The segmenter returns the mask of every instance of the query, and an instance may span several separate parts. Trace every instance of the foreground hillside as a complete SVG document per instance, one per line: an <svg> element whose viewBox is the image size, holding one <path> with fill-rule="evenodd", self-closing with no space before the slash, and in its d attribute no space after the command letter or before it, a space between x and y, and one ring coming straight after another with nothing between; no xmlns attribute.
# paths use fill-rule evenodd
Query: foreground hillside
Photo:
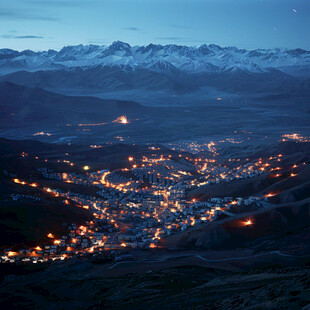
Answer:
<svg viewBox="0 0 310 310"><path fill-rule="evenodd" d="M300 266L288 267L271 267L255 268L248 271L238 272L233 272L221 269L192 266L166 269L160 272L151 272L143 274L132 274L114 278L99 277L95 275L91 277L87 276L87 271L92 267L88 264L74 264L65 268L55 267L32 276L20 277L4 282L0 287L0 305L5 308L58 309L154 309L160 308L165 309L253 309L302 309L310 303L309 285L310 281L309 269ZM84 270L77 277L72 274L77 270Z"/></svg>

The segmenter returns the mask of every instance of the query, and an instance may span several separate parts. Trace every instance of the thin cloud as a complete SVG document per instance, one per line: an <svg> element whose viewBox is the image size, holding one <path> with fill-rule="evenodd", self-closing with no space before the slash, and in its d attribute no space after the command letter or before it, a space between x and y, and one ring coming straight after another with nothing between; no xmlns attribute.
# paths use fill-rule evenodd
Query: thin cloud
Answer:
<svg viewBox="0 0 310 310"><path fill-rule="evenodd" d="M32 20L36 20L53 21L57 21L60 19L53 17L37 15L25 12L12 11L6 10L7 11L4 10L0 11L0 17L3 18L15 19Z"/></svg>
<svg viewBox="0 0 310 310"><path fill-rule="evenodd" d="M30 35L27 35L23 36L17 36L13 37L16 39L41 39L45 38L42 36Z"/></svg>
<svg viewBox="0 0 310 310"><path fill-rule="evenodd" d="M123 27L123 29L131 31L139 31L140 29L136 27Z"/></svg>
<svg viewBox="0 0 310 310"><path fill-rule="evenodd" d="M43 36L33 35L21 35L17 36L8 34L2 34L4 35L0 35L0 38L7 39L41 39L45 38Z"/></svg>

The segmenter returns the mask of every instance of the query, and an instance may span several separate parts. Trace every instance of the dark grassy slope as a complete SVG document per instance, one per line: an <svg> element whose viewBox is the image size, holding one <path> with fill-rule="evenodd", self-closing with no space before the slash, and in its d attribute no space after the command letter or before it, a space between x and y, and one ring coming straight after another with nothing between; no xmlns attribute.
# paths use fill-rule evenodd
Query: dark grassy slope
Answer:
<svg viewBox="0 0 310 310"><path fill-rule="evenodd" d="M309 178L310 174L310 167L302 167L293 171L298 174L295 178L290 177L291 169L283 169L281 172L281 177L276 178L271 174L262 175L251 179L247 179L237 180L230 183L225 183L206 186L205 188L199 188L191 191L188 195L189 198L194 198L203 201L213 197L236 197L263 196L270 193L278 194L270 199L270 200L275 203L295 202L309 197L310 189L309 191L310 182Z"/></svg>
<svg viewBox="0 0 310 310"><path fill-rule="evenodd" d="M60 170L64 172L79 172L83 171L82 167L87 163L90 167L90 171L94 171L104 169L109 169L128 168L132 165L128 161L128 157L133 156L137 161L144 156L151 156L151 154L171 154L177 156L178 152L172 151L163 145L155 145L160 148L157 150L150 149L147 145L134 145L118 143L112 144L106 144L99 148L91 148L87 145L44 143L31 140L11 140L0 138L0 157L3 159L0 162L0 169L6 169L14 172L22 173L25 169L29 174L29 169L41 167L48 167L56 171ZM59 160L68 160L75 163L73 167L57 162ZM29 155L24 159L20 156L23 151ZM33 158L39 156L39 161ZM48 159L48 162L41 162L45 159Z"/></svg>
<svg viewBox="0 0 310 310"><path fill-rule="evenodd" d="M24 180L29 180L29 184L35 182L40 175L35 167L44 166L44 159L37 160L33 159L34 155L48 154L66 151L66 146L48 145L43 143L32 141L12 141L1 139L0 144L0 246L13 246L17 244L21 246L25 244L33 246L40 242L44 242L47 240L46 235L51 232L58 236L67 232L66 228L62 225L64 222L81 224L92 218L91 213L87 210L79 208L73 205L64 205L61 199L52 197L40 189L29 186L24 186L13 182L11 177L4 173L4 171L15 174L17 178ZM41 201L35 201L31 199L26 199L14 201L8 196L12 194L19 194L40 197ZM29 157L23 158L19 155L23 152L29 152Z"/></svg>
<svg viewBox="0 0 310 310"><path fill-rule="evenodd" d="M58 236L67 232L66 228L62 225L64 222L81 224L92 218L91 212L77 207L73 203L70 207L62 202L63 199L54 198L39 189L14 183L9 176L3 172L6 171L15 174L17 178L28 181L32 183L42 178L36 169L38 167L48 166L43 159L35 160L33 154L41 155L61 154L66 150L66 146L51 146L39 142L27 141L10 141L2 139L0 145L0 246L11 246L24 244L33 245L47 240L46 235L51 232ZM12 194L21 194L40 197L42 201L35 201L31 199L26 199L14 201L8 197ZM29 157L21 158L20 153L30 151ZM43 179L39 184L41 188L47 185Z"/></svg>
<svg viewBox="0 0 310 310"><path fill-rule="evenodd" d="M11 281L7 281L0 285L0 305L4 308L23 309L27 308L36 309L125 309L253 309L301 309L310 303L309 289L310 277L309 271L304 267L271 266L236 272L227 271L220 268L190 266L166 269L159 272L152 272L140 274L130 274L119 277L110 278L99 276L88 276L88 271L95 269L93 265L83 262L71 262L61 266L53 265L45 271L25 277L18 277ZM97 270L103 267L96 265Z"/></svg>
<svg viewBox="0 0 310 310"><path fill-rule="evenodd" d="M248 213L240 215L236 217L214 222L209 224L202 224L187 231L167 238L163 243L164 246L170 248L224 248L247 247L251 245L257 245L266 240L274 240L283 238L288 235L304 232L308 239L304 241L305 246L309 241L310 215L310 204L309 200L298 203L292 204L285 206L279 206ZM255 223L251 226L245 226L244 222L250 218ZM309 248L306 249L309 253Z"/></svg>
<svg viewBox="0 0 310 310"><path fill-rule="evenodd" d="M58 238L63 234L69 233L63 223L72 224L70 223L82 224L93 218L89 211L73 206L67 206L59 201L42 200L39 202L16 202L0 201L0 246L10 247L16 245L20 248L22 244L25 244L33 246L47 242L47 234L51 232Z"/></svg>
<svg viewBox="0 0 310 310"><path fill-rule="evenodd" d="M68 232L63 223L72 224L70 223L82 224L93 218L92 213L88 210L83 209L70 202L70 205L65 205L62 198L53 197L41 189L14 183L10 178L3 174L0 167L0 247L7 247L16 246L20 249L24 245L28 245L33 246L44 243L48 240L47 234L51 232L58 237ZM34 177L33 170L20 161L18 166L16 161L12 161L12 165L17 168L18 176L27 181L31 178L30 184L34 182ZM11 194L39 197L41 201L37 201L31 198L22 198L14 202L10 197ZM38 184L40 188L49 186L48 182L41 180ZM54 187L58 187L57 183Z"/></svg>
<svg viewBox="0 0 310 310"><path fill-rule="evenodd" d="M90 166L90 172L105 169L116 169L132 166L127 157L132 156L137 160L141 159L144 155L149 156L152 154L178 154L163 146L159 146L160 150L151 150L148 146L138 145L117 144L109 145L103 145L101 148L93 149L86 145L51 144L30 140L9 140L0 138L0 177L2 171L5 170L16 174L20 177L29 177L30 174L37 174L36 169L40 167L46 167L61 172L74 172L85 173L82 167L86 164ZM66 160L74 163L74 167L62 162ZM23 152L28 155L25 157L20 157Z"/></svg>

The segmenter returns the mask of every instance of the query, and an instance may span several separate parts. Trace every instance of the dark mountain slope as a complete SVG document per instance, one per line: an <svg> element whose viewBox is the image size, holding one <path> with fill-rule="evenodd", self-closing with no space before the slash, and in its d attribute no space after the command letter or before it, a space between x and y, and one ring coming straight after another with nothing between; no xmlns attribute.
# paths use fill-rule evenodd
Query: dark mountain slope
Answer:
<svg viewBox="0 0 310 310"><path fill-rule="evenodd" d="M37 123L52 124L72 122L102 121L102 119L123 113L136 113L142 111L143 108L139 103L128 101L108 100L104 100L92 97L80 97L66 96L54 93L38 88L30 88L18 85L8 82L4 82L0 84L0 122L2 127L16 127L30 125Z"/></svg>
<svg viewBox="0 0 310 310"><path fill-rule="evenodd" d="M123 66L98 66L84 69L78 67L73 69L38 71L34 72L22 71L9 74L1 77L0 81L9 81L18 84L30 87L39 87L55 91L59 91L64 93L73 91L77 92L83 89L88 92L93 91L97 92L135 90L154 90L167 91L180 94L196 91L204 87L210 87L222 91L239 94L249 94L272 93L277 94L285 92L305 94L309 88L306 81L301 78L291 76L278 70L274 69L267 70L263 72L251 72L240 69L231 69L219 72L190 73L177 70L169 70L157 71L153 68L134 68Z"/></svg>
<svg viewBox="0 0 310 310"><path fill-rule="evenodd" d="M259 245L262 241L282 238L290 234L302 232L305 228L309 230L310 224L310 200L308 199L298 203L294 203L283 206L278 206L267 209L265 209L231 218L206 224L202 224L185 232L168 237L163 243L164 246L170 248L203 248L210 249L246 247L254 244ZM249 218L253 220L253 225L248 226L244 224Z"/></svg>

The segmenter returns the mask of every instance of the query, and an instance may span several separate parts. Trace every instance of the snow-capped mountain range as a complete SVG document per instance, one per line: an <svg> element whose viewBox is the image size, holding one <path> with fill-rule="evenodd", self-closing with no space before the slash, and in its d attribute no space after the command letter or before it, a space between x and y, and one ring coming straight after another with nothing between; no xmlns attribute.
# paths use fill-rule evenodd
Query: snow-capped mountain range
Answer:
<svg viewBox="0 0 310 310"><path fill-rule="evenodd" d="M126 43L117 41L108 46L88 45L67 46L58 51L51 50L40 52L36 52L29 50L20 52L9 49L0 49L0 73L5 74L22 70L30 71L49 70L67 70L78 67L85 69L101 66L106 67L116 66L126 68L133 70L138 69L145 69L157 72L168 72L181 71L189 73L220 72L231 70L242 70L255 73L265 72L271 69L276 69L280 71L294 75L310 75L310 51L306 51L301 49L261 49L251 50L239 49L235 47L221 47L217 45L202 45L198 47L193 47L173 45L158 45L150 44L146 46L131 46Z"/></svg>

